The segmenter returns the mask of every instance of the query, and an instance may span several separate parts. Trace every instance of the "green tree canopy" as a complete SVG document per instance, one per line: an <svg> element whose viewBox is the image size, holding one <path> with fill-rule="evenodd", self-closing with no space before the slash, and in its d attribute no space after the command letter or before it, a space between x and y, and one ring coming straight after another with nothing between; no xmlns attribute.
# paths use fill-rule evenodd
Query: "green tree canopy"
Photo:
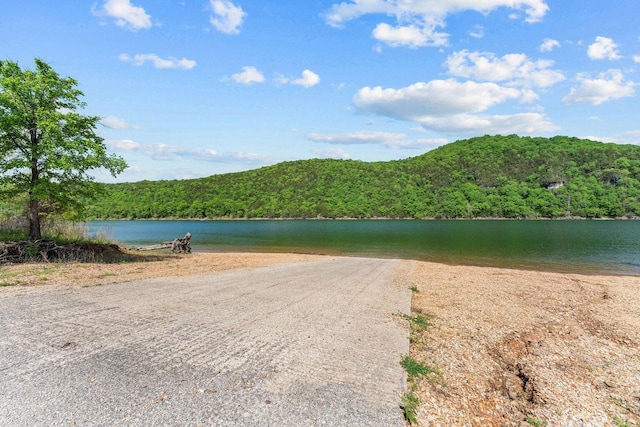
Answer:
<svg viewBox="0 0 640 427"><path fill-rule="evenodd" d="M114 176L122 172L127 166L123 158L108 154L102 138L95 134L95 129L101 117L81 115L78 111L86 106L81 100L83 94L77 87L77 82L72 77L62 78L44 61L35 59L36 70L22 70L16 62L0 60L0 191L7 199L23 195L27 201L27 216L29 223L29 239L34 240L41 239L41 218L49 212L74 212L81 215L83 208L83 202L97 194L100 186L88 172L95 169L104 168Z"/></svg>
<svg viewBox="0 0 640 427"><path fill-rule="evenodd" d="M612 144L561 136L551 138L487 135L448 144L416 157L388 162L366 162L350 160L313 159L281 163L254 170L189 180L165 181L146 181L106 185L107 190L87 208L89 218L368 218L376 217L399 218L477 218L640 217L640 146Z"/></svg>

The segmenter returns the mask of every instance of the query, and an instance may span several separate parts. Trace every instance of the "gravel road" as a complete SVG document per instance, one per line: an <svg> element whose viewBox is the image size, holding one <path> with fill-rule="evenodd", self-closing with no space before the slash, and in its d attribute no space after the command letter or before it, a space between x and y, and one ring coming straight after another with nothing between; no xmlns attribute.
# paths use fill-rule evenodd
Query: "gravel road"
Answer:
<svg viewBox="0 0 640 427"><path fill-rule="evenodd" d="M171 277L92 287L45 286L0 288L0 424L14 426L56 425L323 426L405 426L399 404L405 385L405 374L398 361L409 351L408 329L397 313L409 314L411 294L403 278L404 262L396 260L327 257L317 261L224 272L205 276Z"/></svg>

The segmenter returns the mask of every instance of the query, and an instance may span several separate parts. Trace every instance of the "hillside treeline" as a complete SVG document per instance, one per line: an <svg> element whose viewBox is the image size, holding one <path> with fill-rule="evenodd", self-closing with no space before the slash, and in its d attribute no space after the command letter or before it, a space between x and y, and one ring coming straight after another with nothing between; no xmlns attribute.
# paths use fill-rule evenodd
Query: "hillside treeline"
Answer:
<svg viewBox="0 0 640 427"><path fill-rule="evenodd" d="M165 181L147 181L108 185L106 193L87 207L91 218L371 218L378 217L401 218L466 218L499 217L509 218L602 217L640 217L640 146L610 144L568 137L539 138L497 135L480 137L454 142L413 158L396 161L370 163L350 160L317 159L282 163L246 172L217 175L200 179Z"/></svg>

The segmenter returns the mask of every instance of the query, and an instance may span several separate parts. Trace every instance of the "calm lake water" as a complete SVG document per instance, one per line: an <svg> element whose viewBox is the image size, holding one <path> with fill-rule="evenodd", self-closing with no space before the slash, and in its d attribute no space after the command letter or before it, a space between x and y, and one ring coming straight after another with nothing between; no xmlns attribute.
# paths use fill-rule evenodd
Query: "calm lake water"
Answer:
<svg viewBox="0 0 640 427"><path fill-rule="evenodd" d="M424 260L456 264L508 267L572 272L625 274L640 275L640 221L525 220L288 220L214 221L93 221L89 223L89 234L104 233L126 247L152 245L191 233L193 251L242 252L296 252Z"/></svg>

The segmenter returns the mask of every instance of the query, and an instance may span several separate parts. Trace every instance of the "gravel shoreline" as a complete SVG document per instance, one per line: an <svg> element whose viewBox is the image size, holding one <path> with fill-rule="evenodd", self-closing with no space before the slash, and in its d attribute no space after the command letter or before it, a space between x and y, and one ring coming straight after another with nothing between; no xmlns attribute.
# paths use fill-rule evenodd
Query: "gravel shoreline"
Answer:
<svg viewBox="0 0 640 427"><path fill-rule="evenodd" d="M432 326L424 330L411 344L411 356L435 368L439 375L429 375L418 381L415 394L420 400L418 419L423 426L527 426L531 425L602 426L640 426L640 278L631 276L586 275L449 265L405 260L407 268L407 283L417 290L413 295L413 307L431 316ZM3 288L26 294L32 285L92 286L158 277L206 274L230 269L246 269L292 262L309 262L321 259L320 255L272 254L195 253L190 255L167 255L165 260L119 264L47 264L3 266L0 270L0 283L23 286Z"/></svg>
<svg viewBox="0 0 640 427"><path fill-rule="evenodd" d="M423 425L496 426L640 426L640 278L628 276L583 275L446 265L430 263L415 263L412 281L419 291L413 296L413 306L431 315L433 324L412 345L411 353L418 359L436 366L441 375L420 380L416 393L420 399L419 418Z"/></svg>

